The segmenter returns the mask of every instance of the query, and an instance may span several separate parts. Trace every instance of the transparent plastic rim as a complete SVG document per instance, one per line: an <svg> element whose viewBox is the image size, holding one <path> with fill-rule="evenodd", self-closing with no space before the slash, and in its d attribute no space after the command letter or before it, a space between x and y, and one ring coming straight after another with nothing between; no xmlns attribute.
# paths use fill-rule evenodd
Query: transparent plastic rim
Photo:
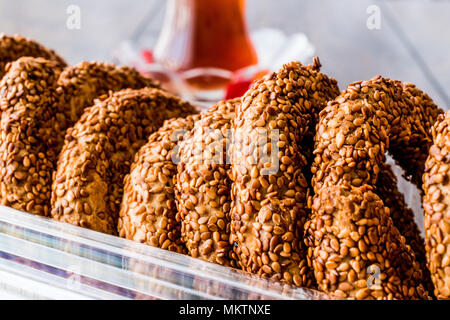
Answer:
<svg viewBox="0 0 450 320"><path fill-rule="evenodd" d="M55 288L55 298L61 297L61 292L66 292L67 297L95 299L234 299L239 300L260 299L331 299L327 295L308 289L298 288L258 277L241 271L220 266L187 256L148 246L117 237L100 233L0 206L0 272L7 272L29 279L50 288ZM43 298L52 298L52 293L47 293Z"/></svg>

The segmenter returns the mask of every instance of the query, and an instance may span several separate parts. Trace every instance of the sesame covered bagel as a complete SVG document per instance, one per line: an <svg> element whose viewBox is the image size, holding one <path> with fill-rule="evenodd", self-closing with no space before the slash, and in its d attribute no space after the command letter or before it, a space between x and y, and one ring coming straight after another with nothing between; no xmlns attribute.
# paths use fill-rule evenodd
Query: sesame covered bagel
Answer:
<svg viewBox="0 0 450 320"><path fill-rule="evenodd" d="M374 192L372 187L367 185L360 187L345 185L336 185L321 189L314 199L312 206L312 218L304 225L307 232L308 258L313 267L318 286L323 291L332 293L340 298L363 300L378 299L429 299L427 292L422 284L422 275L420 266L405 240L393 223L389 210Z"/></svg>
<svg viewBox="0 0 450 320"><path fill-rule="evenodd" d="M163 124L164 120L175 117L186 116L195 112L195 108L189 104L169 94L158 89L145 88L140 90L125 90L113 93L106 99L97 101L95 105L87 109L73 128L68 129L65 144L59 158L57 168L54 175L52 191L52 208L51 215L54 219L106 233L117 234L117 227L120 205L122 198L124 177L128 172L136 152L145 144L150 134L154 132Z"/></svg>
<svg viewBox="0 0 450 320"><path fill-rule="evenodd" d="M55 137L61 133L54 121L56 110L53 106L57 103L56 84L60 71L57 63L41 58L23 57L9 64L6 68L6 73L0 84L0 110L2 115L0 125L0 204L39 215L46 216L49 212L49 203L51 192L51 179L57 154Z"/></svg>
<svg viewBox="0 0 450 320"><path fill-rule="evenodd" d="M66 62L58 55L52 50L46 48L40 44L32 40L22 37L18 35L10 36L0 33L0 80L4 76L6 72L5 68L7 63L12 62L22 57L28 56L29 57L39 57L43 58L57 62L58 66L62 68L66 66Z"/></svg>
<svg viewBox="0 0 450 320"><path fill-rule="evenodd" d="M158 86L152 80L141 75L133 69L124 67L120 68L102 63L83 63L78 66L60 70L61 63L47 60L42 58L23 57L7 65L4 78L0 85L1 92L3 120L4 125L1 130L4 138L10 149L4 151L2 182L4 192L0 203L35 214L47 216L50 212L51 178L52 172L56 167L57 157L63 146L66 129L74 124L85 108L92 104L94 99L107 92L129 87ZM17 164L23 162L23 167ZM11 139L17 142L12 143Z"/></svg>
<svg viewBox="0 0 450 320"><path fill-rule="evenodd" d="M430 97L411 84L383 78L379 76L368 81L361 81L353 83L321 112L315 140L314 161L312 165L314 191L318 192L322 187L344 183L348 183L354 186L361 186L366 183L375 187L381 165L385 159L385 152L389 151L398 164L404 169L407 177L420 188L425 161L432 141L430 130L441 111L433 102Z"/></svg>
<svg viewBox="0 0 450 320"><path fill-rule="evenodd" d="M426 162L425 171L423 178L423 187L425 195L423 201L423 205L425 213L425 226L426 246L428 265L435 288L434 293L438 299L450 299L450 113L449 111L444 115L440 115L432 130L433 144L430 149L429 156Z"/></svg>
<svg viewBox="0 0 450 320"><path fill-rule="evenodd" d="M195 123L194 127L182 144L179 155L178 173L176 177L176 193L182 224L182 239L191 256L215 263L227 266L235 266L229 241L230 225L230 194L231 182L228 175L230 166L227 152L232 122L235 116L235 109L240 99L223 101L212 107L206 112L201 115L201 119Z"/></svg>
<svg viewBox="0 0 450 320"><path fill-rule="evenodd" d="M415 255L417 262L419 262L423 275L423 284L426 289L431 295L434 289L431 279L430 273L427 267L427 261L425 252L425 243L419 228L414 219L414 212L407 206L404 195L399 190L397 186L397 179L390 164L384 163L381 167L377 183L375 192L383 201L386 207L389 208L390 214L394 225L399 231L401 235L405 237L406 244L410 246Z"/></svg>
<svg viewBox="0 0 450 320"><path fill-rule="evenodd" d="M123 198L121 206L118 227L119 236L142 243L180 253L186 253L185 245L181 242L181 223L176 206L173 179L177 172L177 166L173 159L173 151L182 140L184 135L193 128L194 124L201 116L193 115L185 118L176 118L165 121L164 125L157 131L151 135L146 145L142 147L136 155L135 160L131 167L130 173L125 177Z"/></svg>
<svg viewBox="0 0 450 320"><path fill-rule="evenodd" d="M231 235L240 266L245 270L272 279L307 287L312 286L312 277L306 262L306 250L303 243L303 227L306 220L306 200L308 184L304 174L310 169L305 156L309 148L302 144L304 138L312 133L314 122L314 114L340 93L336 81L320 72L320 62L315 58L314 65L306 67L297 62L286 64L280 71L257 81L242 99L242 103L237 107L235 120L233 126L233 155L231 173L232 182Z"/></svg>
<svg viewBox="0 0 450 320"><path fill-rule="evenodd" d="M354 286L338 285L347 281L343 274L349 272L347 261L354 260L360 261L359 270L354 270L360 280L367 280L372 276L365 271L374 263L379 262L381 273L392 280L379 291L368 290L364 297L381 299L422 298L426 296L422 291L424 279L415 255L409 246L399 246L405 239L383 242L379 235L370 239L364 226L361 234L350 242L347 233L349 229L365 225L367 218L363 216L359 222L351 217L354 205L349 199L358 193L366 194L367 186L375 190L380 172L385 160L385 152L389 151L400 166L404 168L407 177L419 187L428 148L431 144L431 128L441 111L428 96L411 84L385 79L379 76L369 81L362 81L352 84L324 109L320 113L320 120L317 126L315 142L312 185L315 193L313 202L312 215L307 228L309 250L308 255L310 263L314 268L319 288L345 296L352 297ZM397 257L392 255L384 255L382 248L391 246L402 248L402 255L405 265L411 269L411 273L399 272L389 267ZM382 230L387 230L386 219L371 220ZM342 221L353 221L348 225L333 224L333 229L328 229L333 218ZM329 195L330 189L342 198L332 201ZM334 207L335 203L347 204L338 208ZM325 214L321 207L330 206ZM371 256L368 255L367 247L371 247ZM383 256L382 263L376 256ZM316 259L323 255L322 262ZM329 245L332 238L334 246ZM365 207L365 200L361 205ZM399 283L406 284L399 287Z"/></svg>
<svg viewBox="0 0 450 320"><path fill-rule="evenodd" d="M95 99L112 91L119 91L123 89L140 89L146 87L159 88L159 84L153 80L140 74L136 69L125 66L119 67L114 65L101 62L82 62L78 65L65 68L58 80L58 92L60 95L59 110L63 118L59 120L65 122L61 125L66 128L70 127L77 122L85 108L92 106Z"/></svg>

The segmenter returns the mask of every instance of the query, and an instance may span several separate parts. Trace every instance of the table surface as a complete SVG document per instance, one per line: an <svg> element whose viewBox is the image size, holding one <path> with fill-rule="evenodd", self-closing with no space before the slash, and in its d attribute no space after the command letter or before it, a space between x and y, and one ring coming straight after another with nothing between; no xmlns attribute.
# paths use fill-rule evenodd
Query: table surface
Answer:
<svg viewBox="0 0 450 320"><path fill-rule="evenodd" d="M425 91L444 109L450 109L450 0L423 1L415 0L378 1L374 0L247 0L247 13L250 30L266 27L279 28L288 34L296 32L304 32L314 45L321 60L324 72L338 80L341 88L354 81L370 78L378 74L395 79L412 82ZM131 1L117 0L0 0L0 31L9 34L18 33L37 40L55 49L72 64L84 60L95 60L110 61L112 52L123 41L132 39L148 47L153 45L160 31L165 11L165 0L135 0ZM81 29L72 30L67 28L66 23L69 16L67 10L70 5L77 5L81 10ZM380 29L371 30L366 26L371 13L367 9L374 4L380 9Z"/></svg>

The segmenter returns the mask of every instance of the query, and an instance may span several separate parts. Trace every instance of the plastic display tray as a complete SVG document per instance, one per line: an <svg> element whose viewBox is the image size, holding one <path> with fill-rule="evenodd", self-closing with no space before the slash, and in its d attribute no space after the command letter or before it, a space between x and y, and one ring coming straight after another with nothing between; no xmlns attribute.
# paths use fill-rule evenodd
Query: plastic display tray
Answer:
<svg viewBox="0 0 450 320"><path fill-rule="evenodd" d="M237 270L213 264L197 259L112 236L100 233L0 206L0 299L228 299L238 300L287 299L330 299L326 295L312 290L299 288L262 278Z"/></svg>

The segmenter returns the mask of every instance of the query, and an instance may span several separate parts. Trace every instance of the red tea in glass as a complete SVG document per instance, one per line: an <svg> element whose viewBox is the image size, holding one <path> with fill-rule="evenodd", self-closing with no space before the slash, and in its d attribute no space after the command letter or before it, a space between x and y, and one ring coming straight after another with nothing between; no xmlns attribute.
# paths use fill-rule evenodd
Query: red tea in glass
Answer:
<svg viewBox="0 0 450 320"><path fill-rule="evenodd" d="M155 49L155 60L169 69L178 73L189 86L191 90L196 91L196 97L200 99L214 99L218 92L222 92L230 79L232 72L248 66L257 64L257 56L248 34L245 18L245 0L168 0L166 16L162 31Z"/></svg>

